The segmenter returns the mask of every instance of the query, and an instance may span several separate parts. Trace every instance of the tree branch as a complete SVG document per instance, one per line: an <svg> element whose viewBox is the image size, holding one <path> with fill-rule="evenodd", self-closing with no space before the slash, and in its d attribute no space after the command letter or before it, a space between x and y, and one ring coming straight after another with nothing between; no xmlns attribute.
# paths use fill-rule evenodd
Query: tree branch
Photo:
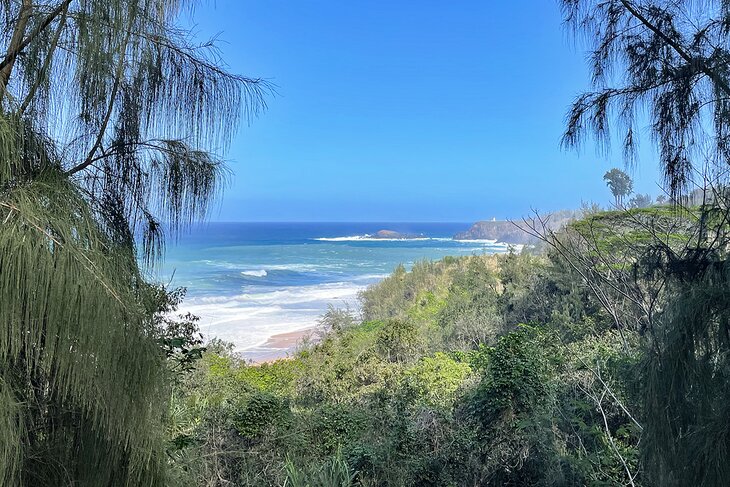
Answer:
<svg viewBox="0 0 730 487"><path fill-rule="evenodd" d="M31 15L32 7L31 0L23 0L19 13L18 19L10 41L5 59L0 64L0 102L1 102L11 75L15 60L22 47L21 47L26 28Z"/></svg>
<svg viewBox="0 0 730 487"><path fill-rule="evenodd" d="M19 114L23 114L30 104L48 69L57 46L62 32L65 27L69 2L65 2L65 6L62 10L62 15L45 59L42 67L33 85L23 101L19 110Z"/></svg>
<svg viewBox="0 0 730 487"><path fill-rule="evenodd" d="M730 86L716 73L710 69L702 59L696 59L690 54L677 42L669 37L656 26L649 21L642 13L627 0L620 0L622 5L638 20L646 27L666 43L681 57L690 65L696 67L711 79L726 95L730 95Z"/></svg>
<svg viewBox="0 0 730 487"><path fill-rule="evenodd" d="M66 0L54 9L28 36L21 41L14 43L12 41L4 59L0 63L0 73L9 65L12 70L12 65L24 48L28 46L36 37L52 23L54 19L68 8L72 0ZM24 8L30 8L30 0L23 0ZM24 34L25 28L24 24L20 35ZM30 14L28 10L28 17L25 20L26 25ZM17 28L16 32L21 30Z"/></svg>
<svg viewBox="0 0 730 487"><path fill-rule="evenodd" d="M128 31L122 43L119 55L119 60L115 74L115 78L106 112L94 144L83 162L64 172L66 175L70 176L88 167L95 161L94 157L97 151L101 148L106 130L111 117L119 89L124 73L125 62L127 45L131 35L131 31Z"/></svg>

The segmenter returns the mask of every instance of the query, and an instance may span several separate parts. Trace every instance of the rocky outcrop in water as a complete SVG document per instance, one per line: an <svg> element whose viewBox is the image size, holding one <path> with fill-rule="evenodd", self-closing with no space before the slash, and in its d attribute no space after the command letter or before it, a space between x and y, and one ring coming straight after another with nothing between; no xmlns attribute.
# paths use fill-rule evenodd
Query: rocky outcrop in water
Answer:
<svg viewBox="0 0 730 487"><path fill-rule="evenodd" d="M382 229L384 230L380 230L370 237L372 238L381 239L412 239L419 238L422 236L418 235L401 233L396 231Z"/></svg>

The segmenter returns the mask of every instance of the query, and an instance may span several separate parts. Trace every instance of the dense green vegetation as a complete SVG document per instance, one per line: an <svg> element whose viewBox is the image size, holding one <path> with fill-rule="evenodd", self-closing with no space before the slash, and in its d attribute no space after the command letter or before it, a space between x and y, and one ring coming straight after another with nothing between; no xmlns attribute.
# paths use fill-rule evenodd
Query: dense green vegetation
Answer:
<svg viewBox="0 0 730 487"><path fill-rule="evenodd" d="M384 486L435 485L721 485L727 468L725 461L728 384L725 348L729 313L724 254L696 256L696 243L707 244L700 231L715 238L727 229L726 221L705 208L652 207L608 212L591 212L561 231L544 233L545 245L520 254L453 258L419 263L409 272L399 266L390 277L362 292L362 316L354 317L349 311L332 309L321 319L318 342L305 344L292 358L258 366L244 363L224 344L214 341L192 372L176 386L169 435L170 468L182 482L209 485L373 485ZM539 229L539 219L526 224L527 232Z"/></svg>
<svg viewBox="0 0 730 487"><path fill-rule="evenodd" d="M730 195L726 169L730 160L729 1L562 0L565 22L589 43L593 90L578 96L568 116L564 145L577 148L592 134L605 149L618 128L627 162L634 162L644 116L664 171L671 206L646 208L645 196L629 202L629 210L592 213L561 231L540 216L524 222L524 230L545 245L533 254L452 258L396 269L392 276L362 294L362 317L334 309L322 318L320 339L303 347L292 359L255 367L243 363L225 343L213 342L203 351L194 316L171 317L184 294L148 284L140 261L153 265L163 247L162 220L174 230L204 216L226 173L217 149L226 148L241 113L254 114L264 105L267 84L225 72L211 43L196 45L175 20L188 3L174 0L0 0L0 238L0 482L4 485L288 485L293 486L404 485L725 485L730 477L728 419L730 415ZM607 179L619 204L631 190L614 175Z"/></svg>
<svg viewBox="0 0 730 487"><path fill-rule="evenodd" d="M176 387L170 435L174 469L189 482L204 485L224 485L226 481L244 485L349 485L352 477L357 485L621 485L641 480L638 472L640 427L633 416L639 414L633 382L640 373L644 343L638 333L627 331L622 339L605 312L557 254L475 256L418 263L410 273L399 267L390 277L362 293L363 317L355 320L347 311L331 310L321 321L322 340L303 347L293 358L259 366L246 365L221 343L213 343L194 372Z"/></svg>

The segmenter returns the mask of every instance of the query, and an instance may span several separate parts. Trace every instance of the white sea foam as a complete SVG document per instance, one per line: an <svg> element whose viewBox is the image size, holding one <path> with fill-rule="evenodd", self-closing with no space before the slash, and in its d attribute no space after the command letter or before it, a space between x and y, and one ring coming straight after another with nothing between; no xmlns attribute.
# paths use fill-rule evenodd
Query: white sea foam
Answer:
<svg viewBox="0 0 730 487"><path fill-rule="evenodd" d="M322 237L311 239L316 241L333 242L362 241L381 241L385 242L400 241L438 241L443 242L466 243L493 244L498 244L497 240L491 239L456 239L449 237L425 237L403 238L379 238L369 234L362 235L347 236L333 237Z"/></svg>
<svg viewBox="0 0 730 487"><path fill-rule="evenodd" d="M312 240L323 241L329 241L333 242L342 241L356 241L361 240L372 239L371 234L364 234L366 235L361 235L337 237L327 237L315 238Z"/></svg>
<svg viewBox="0 0 730 487"><path fill-rule="evenodd" d="M242 270L241 275L245 276L254 277L266 277L268 273L267 272L266 270L249 270L247 271L243 271Z"/></svg>
<svg viewBox="0 0 730 487"><path fill-rule="evenodd" d="M380 274L368 274L360 276L359 276L352 278L356 281L376 281L381 280L392 275L389 273L384 273Z"/></svg>
<svg viewBox="0 0 730 487"><path fill-rule="evenodd" d="M496 239L457 239L459 240L454 240L455 242L462 243L471 243L492 244L496 244L498 243Z"/></svg>
<svg viewBox="0 0 730 487"><path fill-rule="evenodd" d="M212 260L199 260L192 263L204 264L213 267L241 271L241 275L261 277L264 277L268 271L278 270L300 272L318 272L324 270L341 269L347 267L347 263L326 263L308 264L298 263L276 264L268 264L234 263L226 261ZM254 265L260 265L266 269L260 270L251 270L250 267Z"/></svg>
<svg viewBox="0 0 730 487"><path fill-rule="evenodd" d="M315 326L319 318L327 309L328 305L357 309L357 295L370 283L379 279L382 275L363 276L356 283L342 282L305 286L291 286L269 291L245 293L233 296L216 296L187 299L181 312L190 312L200 317L200 330L206 337L216 337L233 343L238 351L245 352L262 346L271 336L309 328Z"/></svg>
<svg viewBox="0 0 730 487"><path fill-rule="evenodd" d="M199 298L198 301L204 303L256 303L257 305L273 303L283 306L320 300L335 300L355 296L362 286L349 283L338 282L306 286L293 286L278 288L272 291L245 293L232 296L214 296Z"/></svg>
<svg viewBox="0 0 730 487"><path fill-rule="evenodd" d="M462 239L458 240L455 240L455 242L467 244L481 244L486 247L491 247L492 250L499 249L499 252L506 252L511 249L516 252L520 252L525 246L524 244L519 244L500 242L496 240L492 239ZM483 248L473 250L484 250L484 246ZM460 249L463 251L466 249Z"/></svg>
<svg viewBox="0 0 730 487"><path fill-rule="evenodd" d="M420 237L406 238L381 238L375 237L369 234L364 235L333 237L322 237L311 239L316 241L333 242L360 241L372 241L391 242L398 241L396 242L405 241L434 241L453 240L449 238Z"/></svg>
<svg viewBox="0 0 730 487"><path fill-rule="evenodd" d="M277 270L301 272L317 272L323 270L342 269L348 265L344 263L323 263L311 264L294 263L286 264L278 264L266 265L265 267L270 270Z"/></svg>

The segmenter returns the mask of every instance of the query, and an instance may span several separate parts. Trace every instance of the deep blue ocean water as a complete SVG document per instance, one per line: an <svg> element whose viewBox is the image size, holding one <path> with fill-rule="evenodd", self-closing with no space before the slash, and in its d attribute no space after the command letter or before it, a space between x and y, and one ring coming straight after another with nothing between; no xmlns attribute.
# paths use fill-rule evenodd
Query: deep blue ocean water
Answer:
<svg viewBox="0 0 730 487"><path fill-rule="evenodd" d="M439 259L447 255L464 255L501 252L507 251L507 246L491 241L453 241L453 235L470 227L469 223L209 223L194 227L176 241L168 241L164 263L157 272L156 278L171 285L188 287L188 294L182 309L200 316L201 331L208 337L216 337L232 342L243 356L254 360L278 352L265 345L270 336L313 327L329 305L357 309L357 295L361 290L386 276L400 263L409 268L417 261L425 259ZM368 237L383 228L421 237L413 240L381 240Z"/></svg>

